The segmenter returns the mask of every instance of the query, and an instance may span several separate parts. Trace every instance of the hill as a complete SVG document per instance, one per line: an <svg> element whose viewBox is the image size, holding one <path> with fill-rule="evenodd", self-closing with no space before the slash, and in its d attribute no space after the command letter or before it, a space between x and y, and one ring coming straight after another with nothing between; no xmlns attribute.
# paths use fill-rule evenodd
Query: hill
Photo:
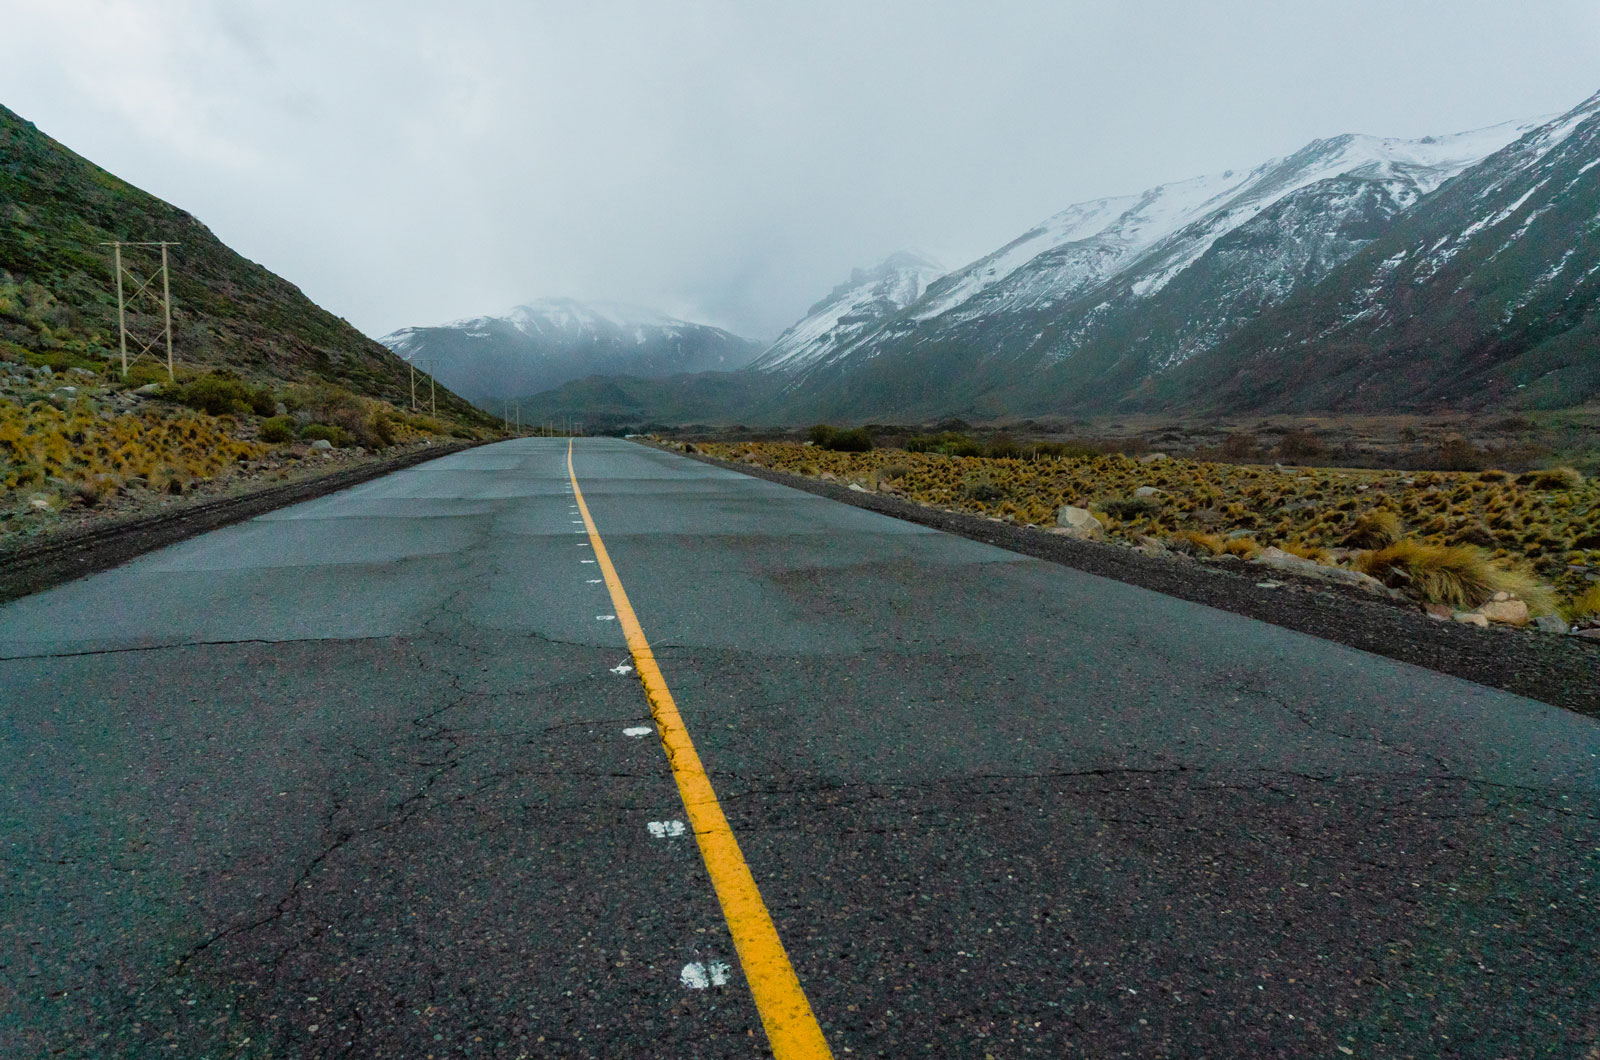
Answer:
<svg viewBox="0 0 1600 1060"><path fill-rule="evenodd" d="M118 344L113 270L107 241L172 241L171 286L175 353L187 366L231 369L252 380L287 382L327 381L398 406L409 402L410 368L387 349L314 303L289 282L229 249L192 215L133 186L63 146L8 109L0 105L0 354L81 358L91 365L114 356ZM135 301L129 327L147 336L157 334L161 323L153 302ZM481 414L451 393L439 393L440 413L482 422ZM158 262L147 252L129 251L130 267L147 275Z"/></svg>

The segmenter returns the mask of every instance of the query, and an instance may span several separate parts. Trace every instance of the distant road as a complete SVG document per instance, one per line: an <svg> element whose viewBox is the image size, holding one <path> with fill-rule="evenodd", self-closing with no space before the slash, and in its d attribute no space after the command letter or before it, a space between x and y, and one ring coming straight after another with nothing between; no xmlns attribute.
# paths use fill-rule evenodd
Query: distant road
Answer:
<svg viewBox="0 0 1600 1060"><path fill-rule="evenodd" d="M578 439L569 478L566 440L525 440L475 449L188 541L108 572L0 608L0 1057L745 1057L767 1055L771 1027L782 1056L992 1057L1589 1057L1600 1043L1600 723L1555 708L617 440ZM655 718L639 678L655 661Z"/></svg>

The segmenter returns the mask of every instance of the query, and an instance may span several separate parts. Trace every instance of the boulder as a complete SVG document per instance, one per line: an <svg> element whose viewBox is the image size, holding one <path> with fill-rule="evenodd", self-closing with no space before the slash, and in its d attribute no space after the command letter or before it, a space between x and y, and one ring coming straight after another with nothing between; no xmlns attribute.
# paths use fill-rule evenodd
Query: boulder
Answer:
<svg viewBox="0 0 1600 1060"><path fill-rule="evenodd" d="M1377 579L1357 571L1323 565L1270 546L1261 551L1251 562L1335 584L1348 585L1387 595L1388 589Z"/></svg>
<svg viewBox="0 0 1600 1060"><path fill-rule="evenodd" d="M1133 495L1139 498L1165 496L1165 491L1155 487L1149 486L1141 486L1134 490Z"/></svg>
<svg viewBox="0 0 1600 1060"><path fill-rule="evenodd" d="M143 397L153 396L161 390L161 385L156 383L148 383L137 388L132 392L136 395Z"/></svg>
<svg viewBox="0 0 1600 1060"><path fill-rule="evenodd" d="M1103 535L1104 527L1098 518L1086 509L1069 505L1063 505L1057 510L1057 525L1051 532L1080 539L1097 539Z"/></svg>
<svg viewBox="0 0 1600 1060"><path fill-rule="evenodd" d="M866 493L873 492L860 484L855 482L850 482L848 485L848 489L855 492Z"/></svg>
<svg viewBox="0 0 1600 1060"><path fill-rule="evenodd" d="M1600 628L1587 629L1574 631L1572 635L1581 638L1600 643Z"/></svg>
<svg viewBox="0 0 1600 1060"><path fill-rule="evenodd" d="M1570 631L1566 622L1558 616L1552 615L1539 615L1533 621L1534 627L1543 632L1564 635Z"/></svg>
<svg viewBox="0 0 1600 1060"><path fill-rule="evenodd" d="M1489 621L1519 627L1525 626L1530 622L1531 616L1526 603L1520 600L1512 599L1501 600L1495 599L1475 610Z"/></svg>
<svg viewBox="0 0 1600 1060"><path fill-rule="evenodd" d="M1458 623L1473 625L1483 628L1489 627L1489 621L1487 617L1477 612L1458 612L1453 613L1453 620Z"/></svg>
<svg viewBox="0 0 1600 1060"><path fill-rule="evenodd" d="M314 451L327 451L333 448L332 443L326 439L315 439L310 444L310 448Z"/></svg>

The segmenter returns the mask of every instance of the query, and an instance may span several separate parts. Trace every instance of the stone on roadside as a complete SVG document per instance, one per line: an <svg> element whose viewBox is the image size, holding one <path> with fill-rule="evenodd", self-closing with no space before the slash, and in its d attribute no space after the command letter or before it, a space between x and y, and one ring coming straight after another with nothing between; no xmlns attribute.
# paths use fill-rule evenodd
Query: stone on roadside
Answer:
<svg viewBox="0 0 1600 1060"><path fill-rule="evenodd" d="M1057 525L1051 532L1060 535L1081 539L1097 539L1103 535L1104 527L1098 518L1086 509L1069 505L1063 505L1058 510L1056 521Z"/></svg>
<svg viewBox="0 0 1600 1060"><path fill-rule="evenodd" d="M1574 631L1571 635L1582 638L1600 643L1600 628L1587 629Z"/></svg>
<svg viewBox="0 0 1600 1060"><path fill-rule="evenodd" d="M850 482L848 485L848 489L855 492L866 493L873 492L860 484L855 482Z"/></svg>
<svg viewBox="0 0 1600 1060"><path fill-rule="evenodd" d="M1486 628L1490 625L1488 618L1482 614L1475 612L1456 611L1452 615L1454 622L1477 626L1481 628Z"/></svg>
<svg viewBox="0 0 1600 1060"><path fill-rule="evenodd" d="M1523 601L1509 598L1505 600L1495 599L1478 608L1477 612L1492 622L1520 627L1529 624L1530 614L1527 604Z"/></svg>
<svg viewBox="0 0 1600 1060"><path fill-rule="evenodd" d="M1379 593L1388 594L1387 588L1377 579L1357 571L1323 565L1270 546L1261 551L1251 562L1336 584L1350 585Z"/></svg>
<svg viewBox="0 0 1600 1060"><path fill-rule="evenodd" d="M1443 621L1451 621L1455 610L1446 604L1436 603L1426 603L1423 612L1433 619Z"/></svg>
<svg viewBox="0 0 1600 1060"><path fill-rule="evenodd" d="M1543 632L1564 635L1570 631L1566 622L1557 615L1539 615L1533 621L1534 627Z"/></svg>

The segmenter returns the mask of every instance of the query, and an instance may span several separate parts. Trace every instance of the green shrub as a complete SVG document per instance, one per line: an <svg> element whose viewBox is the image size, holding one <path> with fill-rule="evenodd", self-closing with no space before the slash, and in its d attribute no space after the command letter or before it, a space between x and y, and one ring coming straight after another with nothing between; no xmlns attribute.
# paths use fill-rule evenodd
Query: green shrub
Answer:
<svg viewBox="0 0 1600 1060"><path fill-rule="evenodd" d="M843 452L870 452L874 447L871 435L865 428L838 429L826 424L818 424L809 429L808 436L814 445L827 450Z"/></svg>
<svg viewBox="0 0 1600 1060"><path fill-rule="evenodd" d="M258 416L269 417L275 413L277 402L271 390L267 388L262 388L253 392L250 398L250 405L253 412Z"/></svg>
<svg viewBox="0 0 1600 1060"><path fill-rule="evenodd" d="M388 413L380 409L375 411L369 419L367 425L367 434L373 448L386 448L394 445L396 441L395 425Z"/></svg>
<svg viewBox="0 0 1600 1060"><path fill-rule="evenodd" d="M271 417L262 422L259 433L261 440L270 443L282 443L291 441L294 437L295 422L291 417L285 416Z"/></svg>
<svg viewBox="0 0 1600 1060"><path fill-rule="evenodd" d="M313 422L302 428L300 432L301 439L307 441L326 440L336 447L344 447L348 442L348 433L341 426Z"/></svg>
<svg viewBox="0 0 1600 1060"><path fill-rule="evenodd" d="M985 473L969 477L961 486L960 495L964 500L985 503L992 503L1004 498L1004 492L993 484L992 480Z"/></svg>
<svg viewBox="0 0 1600 1060"><path fill-rule="evenodd" d="M180 386L166 388L161 395L212 415L242 414L251 411L252 392L238 377L226 372L211 372Z"/></svg>

